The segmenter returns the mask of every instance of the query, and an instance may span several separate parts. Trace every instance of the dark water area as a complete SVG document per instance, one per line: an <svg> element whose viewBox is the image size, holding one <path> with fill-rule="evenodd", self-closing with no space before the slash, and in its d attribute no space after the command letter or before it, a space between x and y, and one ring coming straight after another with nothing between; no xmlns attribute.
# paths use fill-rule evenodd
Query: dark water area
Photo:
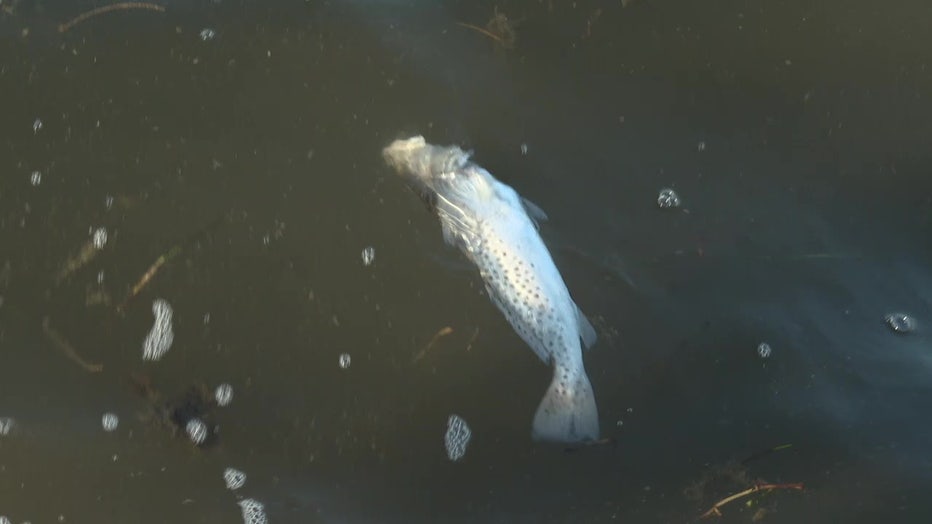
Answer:
<svg viewBox="0 0 932 524"><path fill-rule="evenodd" d="M241 500L260 500L271 522L593 522L694 522L716 502L760 483L805 485L753 494L721 506L720 522L929 522L932 518L932 120L932 3L640 0L601 2L230 1L163 1L164 12L134 8L99 14L59 32L59 25L103 2L2 0L0 10L0 417L14 420L0 440L0 513L14 522L241 522ZM530 440L531 419L551 375L491 304L474 269L444 245L437 220L382 162L381 147L412 134L474 150L476 161L548 212L540 231L573 296L600 333L599 343L584 355L608 444L571 450ZM214 437L198 448L154 408L196 386L213 387L232 384L233 401L202 413ZM175 342L158 362L141 358L157 298L170 303ZM448 419L462 416L473 433L464 458L451 462L443 446ZM508 17L514 43L480 32L497 13ZM894 311L911 315L916 331L896 334L883 320ZM227 466L246 472L246 484L233 492L223 484ZM663 187L677 191L682 207L661 210L656 198ZM167 258L124 307L117 308L160 256ZM107 232L106 244L77 257L99 227ZM100 422L107 411L119 415L118 429L107 433ZM415 358L445 326L453 329ZM376 256L367 266L360 255L368 246Z"/></svg>

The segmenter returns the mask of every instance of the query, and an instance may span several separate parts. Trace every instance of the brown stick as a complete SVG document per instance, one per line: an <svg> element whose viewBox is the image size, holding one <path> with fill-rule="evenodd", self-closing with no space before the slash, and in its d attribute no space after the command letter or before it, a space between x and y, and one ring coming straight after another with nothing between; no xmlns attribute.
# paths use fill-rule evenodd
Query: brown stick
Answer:
<svg viewBox="0 0 932 524"><path fill-rule="evenodd" d="M83 359L76 351L73 346L50 326L49 317L45 316L43 320L43 330L46 336L69 358L77 363L88 372L95 373L101 372L104 367L100 364L92 364Z"/></svg>
<svg viewBox="0 0 932 524"><path fill-rule="evenodd" d="M99 7L82 14L65 23L59 25L58 30L62 33L68 30L72 27L92 17L109 12L118 10L139 9L150 10L160 12L164 12L165 8L160 5L150 3L138 2L121 2Z"/></svg>
<svg viewBox="0 0 932 524"><path fill-rule="evenodd" d="M437 332L423 349L412 359L412 364L417 362L426 355L426 354L432 347L441 337L446 336L453 333L453 328L448 326L442 328Z"/></svg>
<svg viewBox="0 0 932 524"><path fill-rule="evenodd" d="M494 40L500 44L504 45L504 41L501 36L498 35L480 27L471 24L460 22L455 22L460 26L471 29L480 33Z"/></svg>
<svg viewBox="0 0 932 524"><path fill-rule="evenodd" d="M714 506L700 516L700 518L705 519L714 516L721 517L722 515L720 508L733 501L758 492L765 491L769 491L781 489L786 489L803 490L805 486L801 483L789 483L785 484L758 484L748 489L725 498L716 503Z"/></svg>

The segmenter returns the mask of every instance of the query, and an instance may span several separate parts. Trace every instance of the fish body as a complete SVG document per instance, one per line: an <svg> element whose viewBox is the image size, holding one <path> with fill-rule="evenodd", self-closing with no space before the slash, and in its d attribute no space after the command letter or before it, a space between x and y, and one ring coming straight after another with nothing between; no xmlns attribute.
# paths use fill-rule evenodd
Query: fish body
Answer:
<svg viewBox="0 0 932 524"><path fill-rule="evenodd" d="M533 419L532 436L535 440L568 443L599 439L598 415L593 391L585 370L582 355L582 347L591 347L596 341L595 331L574 302L537 229L537 220L546 220L546 215L537 206L522 198L510 187L497 180L486 170L469 159L470 155L456 146L439 146L428 144L422 136L402 140L397 140L383 150L383 157L409 184L439 217L445 242L458 248L477 268L490 298L524 342L544 361L553 367L553 379Z"/></svg>

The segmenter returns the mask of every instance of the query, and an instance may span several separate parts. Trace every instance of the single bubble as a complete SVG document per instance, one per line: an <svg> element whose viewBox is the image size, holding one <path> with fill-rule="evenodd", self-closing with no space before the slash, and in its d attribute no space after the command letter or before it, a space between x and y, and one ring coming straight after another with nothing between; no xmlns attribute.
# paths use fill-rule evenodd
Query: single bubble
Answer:
<svg viewBox="0 0 932 524"><path fill-rule="evenodd" d="M205 28L200 31L199 35L202 41L209 41L213 39L216 35L216 33L213 29L209 28Z"/></svg>
<svg viewBox="0 0 932 524"><path fill-rule="evenodd" d="M113 413L109 412L103 415L102 420L102 424L104 431L111 432L117 429L119 423L119 419L117 415Z"/></svg>
<svg viewBox="0 0 932 524"><path fill-rule="evenodd" d="M37 170L36 170L31 173L30 177L30 181L31 185L35 186L39 186L41 184L41 180L42 176L41 172Z"/></svg>
<svg viewBox="0 0 932 524"><path fill-rule="evenodd" d="M528 146L526 143L522 143L520 147L521 154L526 156L528 153Z"/></svg>
<svg viewBox="0 0 932 524"><path fill-rule="evenodd" d="M241 508L244 524L268 524L268 519L265 513L263 504L253 499L249 498L238 502L238 504Z"/></svg>
<svg viewBox="0 0 932 524"><path fill-rule="evenodd" d="M223 477L227 488L231 490L236 490L242 487L246 481L246 473L231 467L227 467L223 473Z"/></svg>
<svg viewBox="0 0 932 524"><path fill-rule="evenodd" d="M172 310L169 304L164 299L156 299L153 303L152 309L155 319L153 326L144 341L143 346L143 360L159 360L170 348L173 342Z"/></svg>
<svg viewBox="0 0 932 524"><path fill-rule="evenodd" d="M363 262L365 266L370 266L374 261L375 256L375 252L374 247L370 246L363 249L361 256Z"/></svg>
<svg viewBox="0 0 932 524"><path fill-rule="evenodd" d="M757 348L757 352L760 358L764 358L765 359L770 357L771 353L771 346L765 342L761 342Z"/></svg>
<svg viewBox="0 0 932 524"><path fill-rule="evenodd" d="M14 419L10 417L0 417L0 436L5 436L9 434L13 429L16 424Z"/></svg>
<svg viewBox="0 0 932 524"><path fill-rule="evenodd" d="M32 128L35 134L43 128L43 123L40 118L36 118L33 123Z"/></svg>
<svg viewBox="0 0 932 524"><path fill-rule="evenodd" d="M100 250L106 245L108 238L108 234L106 228L101 227L94 230L93 235L93 243L96 249Z"/></svg>
<svg viewBox="0 0 932 524"><path fill-rule="evenodd" d="M339 355L338 363L340 368L345 369L349 368L351 364L351 356L347 353L343 353Z"/></svg>
<svg viewBox="0 0 932 524"><path fill-rule="evenodd" d="M186 423L186 431L191 441L196 445L200 445L206 441L208 430L206 424L199 419L193 418Z"/></svg>
<svg viewBox="0 0 932 524"><path fill-rule="evenodd" d="M914 332L917 327L917 323L915 319L906 313L898 312L887 314L884 318L885 322L894 332L906 334Z"/></svg>
<svg viewBox="0 0 932 524"><path fill-rule="evenodd" d="M680 198L674 190L669 188L664 188L659 193L657 201L658 206L662 209L680 207Z"/></svg>
<svg viewBox="0 0 932 524"><path fill-rule="evenodd" d="M445 446L448 457L452 461L458 461L464 456L471 437L471 431L465 421L460 417L456 415L451 415L448 419L447 430L445 436Z"/></svg>
<svg viewBox="0 0 932 524"><path fill-rule="evenodd" d="M219 406L225 406L229 405L232 400L233 396L233 389L231 385L227 383L223 383L218 386L215 390L215 397L216 401Z"/></svg>

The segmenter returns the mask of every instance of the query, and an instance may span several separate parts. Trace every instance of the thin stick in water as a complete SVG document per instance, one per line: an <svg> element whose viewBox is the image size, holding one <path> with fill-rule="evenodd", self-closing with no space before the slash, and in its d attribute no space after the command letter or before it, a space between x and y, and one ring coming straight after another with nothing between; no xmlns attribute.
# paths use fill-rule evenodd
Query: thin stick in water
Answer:
<svg viewBox="0 0 932 524"><path fill-rule="evenodd" d="M432 347L441 337L446 336L453 333L453 328L448 326L442 328L437 332L423 349L413 358L412 363L415 363L422 359Z"/></svg>
<svg viewBox="0 0 932 524"><path fill-rule="evenodd" d="M93 364L88 362L81 357L70 343L50 326L49 316L43 318L43 330L45 334L55 346L59 349L69 358L77 363L88 372L95 373L101 372L104 367L100 364Z"/></svg>
<svg viewBox="0 0 932 524"><path fill-rule="evenodd" d="M81 14L69 21L59 25L58 30L62 33L68 30L72 27L92 17L109 12L119 10L140 9L161 12L166 11L163 6L156 4L140 2L121 2L99 7Z"/></svg>
<svg viewBox="0 0 932 524"><path fill-rule="evenodd" d="M700 516L700 518L705 519L714 516L721 517L722 515L720 508L729 503L744 497L758 492L784 489L803 490L805 486L801 483L789 483L785 484L758 484L748 489L725 498L716 503L714 506Z"/></svg>

